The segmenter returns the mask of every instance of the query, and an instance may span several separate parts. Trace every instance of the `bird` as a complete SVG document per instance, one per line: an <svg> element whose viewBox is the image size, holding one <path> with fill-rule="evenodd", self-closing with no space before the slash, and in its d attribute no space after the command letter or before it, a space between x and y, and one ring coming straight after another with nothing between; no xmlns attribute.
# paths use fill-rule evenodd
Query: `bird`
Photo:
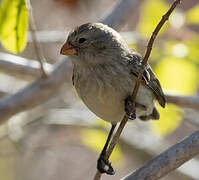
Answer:
<svg viewBox="0 0 199 180"><path fill-rule="evenodd" d="M73 71L72 82L79 97L90 110L99 117L112 125L106 142L97 162L97 169L102 173L113 175L115 172L110 162L104 158L110 141L117 123L121 121L126 113L130 115L129 120L139 119L144 121L151 120L158 120L160 117L159 113L156 107L156 101L164 108L166 103L165 97L160 83L149 64L144 67L144 71L141 82L135 101L133 113L130 113L131 96L133 89L135 86L139 71L142 65L143 57L133 49L129 47L119 33L107 25L100 23L87 23L74 28L69 34L66 41L61 48L60 54L69 56L73 66Z"/></svg>

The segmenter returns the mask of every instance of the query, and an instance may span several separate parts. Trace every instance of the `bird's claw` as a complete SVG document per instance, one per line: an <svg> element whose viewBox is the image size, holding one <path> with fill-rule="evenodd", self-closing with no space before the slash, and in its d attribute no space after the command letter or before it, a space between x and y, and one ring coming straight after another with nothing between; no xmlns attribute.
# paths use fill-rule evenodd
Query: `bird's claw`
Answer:
<svg viewBox="0 0 199 180"><path fill-rule="evenodd" d="M132 120L136 119L136 107L136 103L131 101L131 96L128 96L125 100L125 111L129 117L130 120ZM133 111L132 112L130 107L132 104L133 102L135 104L134 107Z"/></svg>
<svg viewBox="0 0 199 180"><path fill-rule="evenodd" d="M101 154L97 162L97 168L100 173L105 173L109 175L114 175L115 173L115 172L110 162L109 161L109 160L104 159L104 156L102 155Z"/></svg>

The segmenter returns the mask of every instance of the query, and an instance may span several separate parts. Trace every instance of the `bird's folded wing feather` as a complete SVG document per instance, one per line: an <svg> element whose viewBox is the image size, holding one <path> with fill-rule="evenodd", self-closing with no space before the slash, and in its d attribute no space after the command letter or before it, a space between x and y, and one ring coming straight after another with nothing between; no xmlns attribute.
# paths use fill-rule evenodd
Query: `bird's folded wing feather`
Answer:
<svg viewBox="0 0 199 180"><path fill-rule="evenodd" d="M156 98L161 106L164 107L166 102L164 94L159 81L153 72L149 64L148 63L144 70L144 72L142 78L142 83L143 83L151 89L156 97ZM130 69L130 73L137 77L139 73L140 67L141 69L141 65L143 58L138 54L131 54L128 59L128 65Z"/></svg>

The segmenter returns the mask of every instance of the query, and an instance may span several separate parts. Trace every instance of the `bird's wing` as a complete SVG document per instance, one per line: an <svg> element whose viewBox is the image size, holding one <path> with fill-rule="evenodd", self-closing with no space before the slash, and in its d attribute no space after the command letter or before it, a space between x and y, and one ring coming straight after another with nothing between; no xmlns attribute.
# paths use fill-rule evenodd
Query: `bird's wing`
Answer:
<svg viewBox="0 0 199 180"><path fill-rule="evenodd" d="M148 63L144 70L144 72L142 78L142 82L152 90L157 99L159 103L162 107L166 107L165 106L166 101L165 96L162 89L159 81L153 72L149 64ZM141 65L143 58L138 54L134 53L130 55L129 56L127 62L128 66L130 69L130 73L137 77L138 76Z"/></svg>

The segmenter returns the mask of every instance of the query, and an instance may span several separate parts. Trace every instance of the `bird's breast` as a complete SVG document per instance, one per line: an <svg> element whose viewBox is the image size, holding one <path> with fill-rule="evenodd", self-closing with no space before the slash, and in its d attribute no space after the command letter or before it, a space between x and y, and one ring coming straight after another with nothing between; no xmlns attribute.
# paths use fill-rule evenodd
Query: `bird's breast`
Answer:
<svg viewBox="0 0 199 180"><path fill-rule="evenodd" d="M120 69L112 67L101 67L87 70L80 68L82 70L74 69L74 85L79 96L90 110L98 116L104 120L111 122L119 122L124 114L124 100L129 92L133 90L129 87L133 87L133 82L129 77L128 72L125 72L124 69L120 71Z"/></svg>
<svg viewBox="0 0 199 180"><path fill-rule="evenodd" d="M121 66L114 67L114 66L108 67L110 66L103 66L98 68L88 69L83 68L79 69L74 68L74 85L77 92L79 96L88 108L99 117L103 119L112 123L116 122L121 121L125 113L124 108L124 101L132 92L135 85L135 80L132 79L128 71L125 67ZM150 104L153 104L152 92L142 86L141 87L138 92L136 100L141 104L146 105L144 106L150 107ZM149 111L152 111L153 106L152 105ZM143 113L138 110L138 114Z"/></svg>

